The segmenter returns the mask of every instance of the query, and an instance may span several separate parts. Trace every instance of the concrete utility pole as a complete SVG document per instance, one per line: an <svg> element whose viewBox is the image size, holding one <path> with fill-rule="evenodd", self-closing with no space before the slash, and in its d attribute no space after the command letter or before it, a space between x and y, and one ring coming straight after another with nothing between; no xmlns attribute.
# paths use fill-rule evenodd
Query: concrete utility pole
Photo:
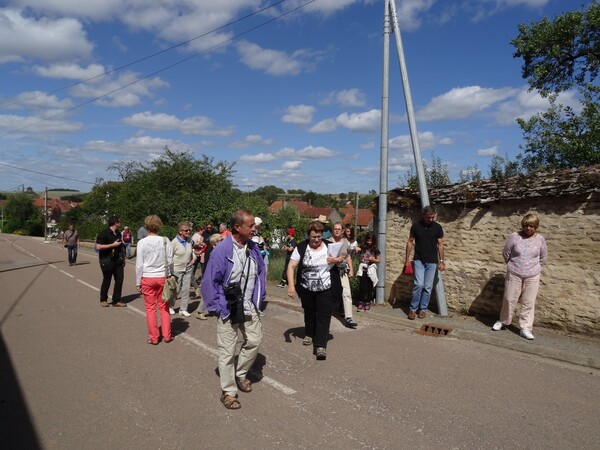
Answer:
<svg viewBox="0 0 600 450"><path fill-rule="evenodd" d="M389 46L390 20L395 37L405 100L410 133L422 207L430 204L428 194L424 169L422 161L410 88L395 4L395 0L385 0L384 29L383 93L382 98L381 168L380 181L378 243L381 251L381 261L378 274L379 280L376 292L376 303L383 303L385 299L385 273L386 257L385 253L387 220L387 176L389 105ZM443 285L442 274L438 271L438 282L435 286L439 312L440 316L448 316L447 307Z"/></svg>
<svg viewBox="0 0 600 450"><path fill-rule="evenodd" d="M46 186L45 190L45 194L44 213L44 243L49 243L48 236L48 190Z"/></svg>

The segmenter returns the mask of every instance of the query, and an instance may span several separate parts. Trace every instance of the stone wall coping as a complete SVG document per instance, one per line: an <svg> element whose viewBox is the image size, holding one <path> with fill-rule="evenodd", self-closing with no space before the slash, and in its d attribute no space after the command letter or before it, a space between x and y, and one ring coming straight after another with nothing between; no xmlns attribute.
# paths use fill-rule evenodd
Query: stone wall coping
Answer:
<svg viewBox="0 0 600 450"><path fill-rule="evenodd" d="M516 200L540 197L590 197L600 192L600 165L571 169L564 169L530 175L520 175L499 181L484 180L444 186L430 189L429 196L431 203L436 205L455 204L463 204L471 206L482 205L508 200ZM396 207L409 209L420 205L420 197L417 189L409 188L398 188L388 192L388 205Z"/></svg>

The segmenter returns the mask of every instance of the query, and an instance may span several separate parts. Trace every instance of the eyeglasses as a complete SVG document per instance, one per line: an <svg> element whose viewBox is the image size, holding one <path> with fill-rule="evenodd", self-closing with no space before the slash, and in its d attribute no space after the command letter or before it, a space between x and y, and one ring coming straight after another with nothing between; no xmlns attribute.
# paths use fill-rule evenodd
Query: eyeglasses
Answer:
<svg viewBox="0 0 600 450"><path fill-rule="evenodd" d="M312 238L310 239L318 240L322 239L322 235L314 236L312 235L308 237Z"/></svg>
<svg viewBox="0 0 600 450"><path fill-rule="evenodd" d="M183 229L180 231L185 232L189 232L192 230L188 229Z"/></svg>

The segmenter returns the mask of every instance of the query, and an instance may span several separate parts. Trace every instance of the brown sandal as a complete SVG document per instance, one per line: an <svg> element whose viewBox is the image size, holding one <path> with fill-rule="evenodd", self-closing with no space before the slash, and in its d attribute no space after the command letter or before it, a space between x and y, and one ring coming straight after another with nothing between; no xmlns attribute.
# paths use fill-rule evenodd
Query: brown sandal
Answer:
<svg viewBox="0 0 600 450"><path fill-rule="evenodd" d="M236 383L238 387L242 392L247 393L251 392L252 390L251 381L246 378L244 379L236 378Z"/></svg>
<svg viewBox="0 0 600 450"><path fill-rule="evenodd" d="M241 405L237 398L237 396L233 396L229 394L223 393L222 394L220 400L227 409L235 410L241 408Z"/></svg>

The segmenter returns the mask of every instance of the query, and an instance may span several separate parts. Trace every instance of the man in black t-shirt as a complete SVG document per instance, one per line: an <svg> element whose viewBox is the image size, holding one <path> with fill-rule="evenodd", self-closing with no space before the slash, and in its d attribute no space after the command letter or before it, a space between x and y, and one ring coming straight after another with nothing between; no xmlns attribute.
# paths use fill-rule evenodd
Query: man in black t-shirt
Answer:
<svg viewBox="0 0 600 450"><path fill-rule="evenodd" d="M105 307L108 306L108 293L113 276L115 281L113 292L111 305L115 307L126 307L127 305L121 302L122 285L124 277L125 255L121 234L119 230L121 225L120 219L115 216L110 216L108 223L109 227L99 233L96 239L96 249L99 253L99 261L103 276L103 279L100 292L100 298L101 306Z"/></svg>
<svg viewBox="0 0 600 450"><path fill-rule="evenodd" d="M437 212L431 205L423 208L421 220L412 225L406 248L405 269L410 269L410 258L413 248L415 249L413 261L414 267L414 283L408 318L413 321L416 317L425 318L437 268L441 271L445 270L444 257L444 246L443 242L444 234L441 225L434 221Z"/></svg>

